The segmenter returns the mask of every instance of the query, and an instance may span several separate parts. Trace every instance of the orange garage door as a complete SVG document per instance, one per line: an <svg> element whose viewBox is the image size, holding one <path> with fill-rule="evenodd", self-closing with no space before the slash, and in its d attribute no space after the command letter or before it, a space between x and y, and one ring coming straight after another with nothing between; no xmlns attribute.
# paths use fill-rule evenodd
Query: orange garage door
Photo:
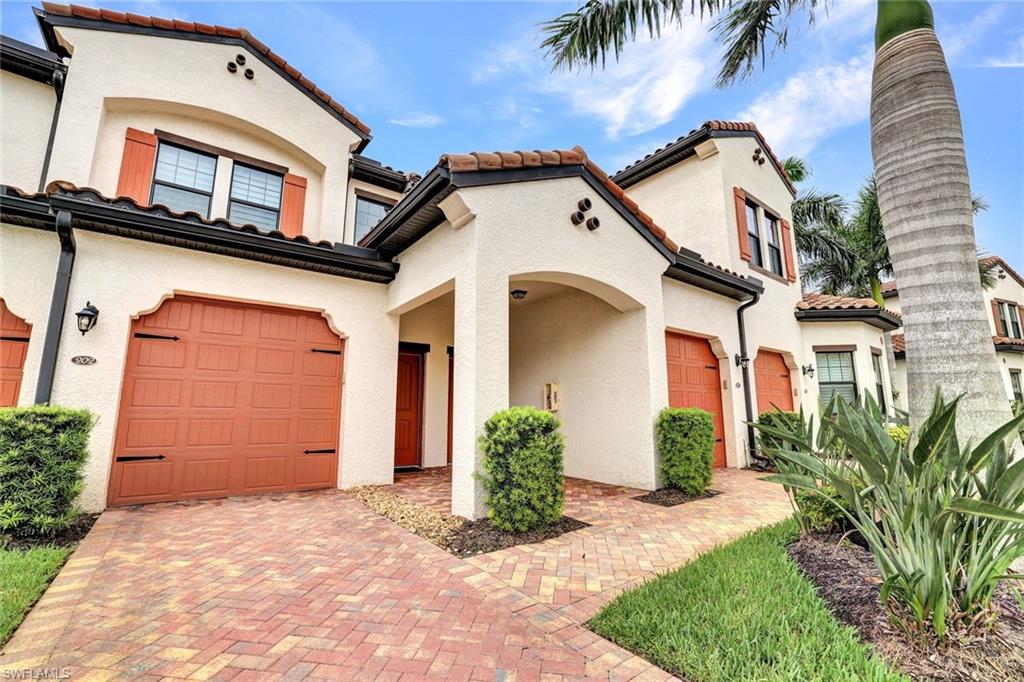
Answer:
<svg viewBox="0 0 1024 682"><path fill-rule="evenodd" d="M697 407L712 413L715 435L712 467L724 467L726 463L719 368L718 360L706 339L670 332L666 332L666 348L670 407Z"/></svg>
<svg viewBox="0 0 1024 682"><path fill-rule="evenodd" d="M12 313L7 307L4 299L0 298L0 407L13 406L17 404L22 382L23 372L31 331L31 326L26 321Z"/></svg>
<svg viewBox="0 0 1024 682"><path fill-rule="evenodd" d="M793 411L793 399L789 368L780 353L761 349L754 361L755 377L758 413L763 413L776 408L788 411Z"/></svg>
<svg viewBox="0 0 1024 682"><path fill-rule="evenodd" d="M158 310L133 322L124 377L108 500L111 505L330 487L336 482L340 391L342 372L342 343L318 313L182 297L165 301Z"/></svg>

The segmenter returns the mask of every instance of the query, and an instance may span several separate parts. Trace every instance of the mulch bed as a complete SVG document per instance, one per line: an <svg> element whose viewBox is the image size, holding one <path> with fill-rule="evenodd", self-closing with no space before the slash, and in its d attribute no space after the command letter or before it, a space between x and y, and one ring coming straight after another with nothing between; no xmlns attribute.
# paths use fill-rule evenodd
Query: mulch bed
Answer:
<svg viewBox="0 0 1024 682"><path fill-rule="evenodd" d="M663 488L658 490L634 497L631 499L646 503L666 507L671 507L693 501L711 498L720 494L720 491L708 490L698 495L690 495L679 490L671 488Z"/></svg>
<svg viewBox="0 0 1024 682"><path fill-rule="evenodd" d="M75 545L85 537L97 519L100 514L80 514L75 518L70 527L53 535L24 537L0 535L0 546L9 550L23 550L46 546L57 546L61 547Z"/></svg>
<svg viewBox="0 0 1024 682"><path fill-rule="evenodd" d="M994 627L983 636L965 637L939 649L914 639L891 622L879 596L881 581L880 574L870 553L861 547L840 540L839 536L806 536L789 547L790 554L840 621L855 628L861 637L896 667L917 680L968 681L1024 681L1024 613L1005 584L998 590L993 604L1000 616Z"/></svg>
<svg viewBox="0 0 1024 682"><path fill-rule="evenodd" d="M408 500L377 486L362 486L346 490L373 510L404 528L420 536L456 556L467 557L525 544L538 543L589 526L589 524L563 516L559 522L544 530L521 533L511 533L495 528L489 520L468 521L460 516L445 514Z"/></svg>

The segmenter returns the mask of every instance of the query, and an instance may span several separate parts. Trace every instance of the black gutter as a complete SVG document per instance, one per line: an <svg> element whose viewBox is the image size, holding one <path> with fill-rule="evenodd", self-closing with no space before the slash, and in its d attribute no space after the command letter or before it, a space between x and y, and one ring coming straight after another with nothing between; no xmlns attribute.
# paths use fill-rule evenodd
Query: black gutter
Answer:
<svg viewBox="0 0 1024 682"><path fill-rule="evenodd" d="M722 270L704 261L698 253L682 247L675 257L675 262L663 273L666 277L729 297L739 301L745 301L764 292L764 285L757 277L743 277Z"/></svg>
<svg viewBox="0 0 1024 682"><path fill-rule="evenodd" d="M23 77L48 85L53 85L53 71L67 72L67 68L57 54L14 39L7 36L0 36L0 68Z"/></svg>
<svg viewBox="0 0 1024 682"><path fill-rule="evenodd" d="M43 162L37 191L42 192L45 190L55 137L62 104L65 81L65 75L66 71L60 71L55 69L52 74L52 82L56 96L56 101L52 117L48 139Z"/></svg>
<svg viewBox="0 0 1024 682"><path fill-rule="evenodd" d="M886 310L876 309L798 309L794 313L797 320L805 322L854 321L860 321L885 331L892 331L902 326L902 320Z"/></svg>
<svg viewBox="0 0 1024 682"><path fill-rule="evenodd" d="M1024 353L1024 343L995 343L994 347L996 351L1003 352Z"/></svg>
<svg viewBox="0 0 1024 682"><path fill-rule="evenodd" d="M351 177L381 187L398 192L404 192L409 180L405 174L385 166L378 161L358 154L353 154L349 163Z"/></svg>
<svg viewBox="0 0 1024 682"><path fill-rule="evenodd" d="M745 310L757 304L761 295L756 293L752 299L742 304L737 310L737 318L740 350L740 354L737 359L741 368L747 427L747 445L749 461L758 463L758 468L762 468L764 458L759 455L756 444L756 433L753 425L754 421L753 405L751 392L749 367L750 361L748 354L744 315Z"/></svg>
<svg viewBox="0 0 1024 682"><path fill-rule="evenodd" d="M65 314L76 252L76 246L73 229L71 225L72 215L67 211L58 211L55 222L60 245L60 252L57 265L54 287L44 341L35 397L35 404L46 404L50 403Z"/></svg>
<svg viewBox="0 0 1024 682"><path fill-rule="evenodd" d="M428 174L359 241L359 245L364 245L368 248L380 248L387 238L401 226L404 221L425 206L442 191L451 184L451 176L447 169L436 165Z"/></svg>

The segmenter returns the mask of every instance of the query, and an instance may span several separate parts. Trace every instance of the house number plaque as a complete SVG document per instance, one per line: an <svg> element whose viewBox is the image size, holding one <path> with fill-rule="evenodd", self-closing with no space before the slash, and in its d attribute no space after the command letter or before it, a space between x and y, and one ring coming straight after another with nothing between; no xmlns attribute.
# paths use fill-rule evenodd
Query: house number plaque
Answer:
<svg viewBox="0 0 1024 682"><path fill-rule="evenodd" d="M71 357L71 362L76 365L94 365L97 361L95 357L83 355L78 356Z"/></svg>

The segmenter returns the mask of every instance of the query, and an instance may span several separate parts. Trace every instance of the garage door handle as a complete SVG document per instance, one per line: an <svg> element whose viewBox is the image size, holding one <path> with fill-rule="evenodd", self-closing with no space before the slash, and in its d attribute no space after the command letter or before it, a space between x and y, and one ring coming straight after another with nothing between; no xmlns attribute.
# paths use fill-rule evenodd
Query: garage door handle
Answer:
<svg viewBox="0 0 1024 682"><path fill-rule="evenodd" d="M723 439L721 438L717 438L716 437L715 442L722 442Z"/></svg>
<svg viewBox="0 0 1024 682"><path fill-rule="evenodd" d="M342 355L340 350L331 349L313 348L310 350L315 353L320 353L336 355Z"/></svg>
<svg viewBox="0 0 1024 682"><path fill-rule="evenodd" d="M719 366L715 365L705 365L705 368L710 369L717 370Z"/></svg>
<svg viewBox="0 0 1024 682"><path fill-rule="evenodd" d="M166 458L162 453L158 455L136 456L118 456L116 459L117 462L144 461L153 460L162 460Z"/></svg>
<svg viewBox="0 0 1024 682"><path fill-rule="evenodd" d="M133 334L134 338L165 340L177 341L181 338L177 336L172 336L137 332Z"/></svg>
<svg viewBox="0 0 1024 682"><path fill-rule="evenodd" d="M18 342L27 343L29 342L30 338L28 337L4 336L0 335L0 341Z"/></svg>
<svg viewBox="0 0 1024 682"><path fill-rule="evenodd" d="M304 450L303 453L306 454L332 454L336 453L336 449L317 449L315 450Z"/></svg>

